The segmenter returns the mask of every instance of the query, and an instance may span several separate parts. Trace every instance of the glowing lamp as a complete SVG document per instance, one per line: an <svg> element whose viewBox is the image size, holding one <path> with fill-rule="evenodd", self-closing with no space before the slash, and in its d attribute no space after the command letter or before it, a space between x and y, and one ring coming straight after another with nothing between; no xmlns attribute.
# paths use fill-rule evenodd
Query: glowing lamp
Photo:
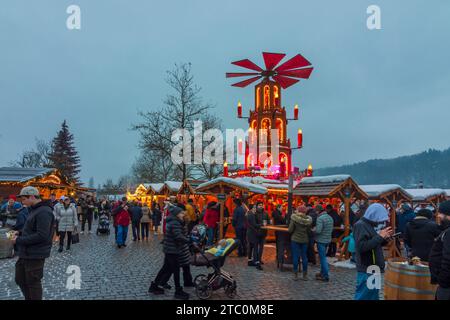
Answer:
<svg viewBox="0 0 450 320"><path fill-rule="evenodd" d="M243 143L242 139L239 139L238 142L238 154L241 155L243 154Z"/></svg>
<svg viewBox="0 0 450 320"><path fill-rule="evenodd" d="M311 164L309 164L307 170L307 174L308 178L310 176L312 176L313 172L313 168Z"/></svg>
<svg viewBox="0 0 450 320"><path fill-rule="evenodd" d="M302 148L303 141L303 137L302 130L300 129L298 129L297 140L298 144L297 142L298 148Z"/></svg>
<svg viewBox="0 0 450 320"><path fill-rule="evenodd" d="M223 175L224 177L228 177L228 166L227 162L224 162L223 167Z"/></svg>
<svg viewBox="0 0 450 320"><path fill-rule="evenodd" d="M297 120L298 120L299 109L297 103L294 108L294 119Z"/></svg>
<svg viewBox="0 0 450 320"><path fill-rule="evenodd" d="M242 106L241 102L238 102L237 113L238 111L238 118L242 118Z"/></svg>

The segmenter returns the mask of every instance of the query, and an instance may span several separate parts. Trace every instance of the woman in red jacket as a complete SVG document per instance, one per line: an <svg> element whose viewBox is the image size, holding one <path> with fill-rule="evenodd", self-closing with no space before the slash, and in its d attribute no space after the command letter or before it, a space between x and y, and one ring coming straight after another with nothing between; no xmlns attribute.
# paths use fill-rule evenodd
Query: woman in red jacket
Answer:
<svg viewBox="0 0 450 320"><path fill-rule="evenodd" d="M117 234L117 238L116 240L118 248L125 247L126 247L126 242L128 230L130 222L130 215L128 206L126 202L126 198L125 198L120 206L113 210L113 214L115 217L115 222L117 225L118 230Z"/></svg>
<svg viewBox="0 0 450 320"><path fill-rule="evenodd" d="M214 237L216 228L220 218L220 214L218 208L217 202L212 202L208 203L203 220L204 223L207 227L207 246L209 246L213 245L214 241Z"/></svg>

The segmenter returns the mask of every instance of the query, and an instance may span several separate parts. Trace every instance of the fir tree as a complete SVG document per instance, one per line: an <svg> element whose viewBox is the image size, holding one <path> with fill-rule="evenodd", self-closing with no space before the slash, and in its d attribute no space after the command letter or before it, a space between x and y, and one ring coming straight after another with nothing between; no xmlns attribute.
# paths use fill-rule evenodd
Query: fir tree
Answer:
<svg viewBox="0 0 450 320"><path fill-rule="evenodd" d="M74 146L74 139L73 134L70 133L65 119L62 124L61 128L57 135L52 142L52 149L51 153L49 157L50 161L50 166L58 170L68 181L72 183L79 184L79 179L78 175L80 172L80 159L76 150Z"/></svg>

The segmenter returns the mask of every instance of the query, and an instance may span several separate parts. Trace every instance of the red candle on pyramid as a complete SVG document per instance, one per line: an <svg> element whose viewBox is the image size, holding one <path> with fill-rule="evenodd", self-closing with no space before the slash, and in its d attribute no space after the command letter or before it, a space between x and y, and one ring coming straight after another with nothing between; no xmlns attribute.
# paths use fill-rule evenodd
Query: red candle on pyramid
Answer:
<svg viewBox="0 0 450 320"><path fill-rule="evenodd" d="M242 116L242 106L240 101L238 104L238 110L237 108L238 114L238 118L241 118Z"/></svg>
<svg viewBox="0 0 450 320"><path fill-rule="evenodd" d="M298 120L299 110L298 105L295 105L294 110L294 119L297 120Z"/></svg>
<svg viewBox="0 0 450 320"><path fill-rule="evenodd" d="M297 135L298 141L298 147L300 148L302 147L303 139L302 131L300 128L298 131L298 137Z"/></svg>
<svg viewBox="0 0 450 320"><path fill-rule="evenodd" d="M228 177L228 166L227 162L224 162L223 167L223 175L224 177Z"/></svg>

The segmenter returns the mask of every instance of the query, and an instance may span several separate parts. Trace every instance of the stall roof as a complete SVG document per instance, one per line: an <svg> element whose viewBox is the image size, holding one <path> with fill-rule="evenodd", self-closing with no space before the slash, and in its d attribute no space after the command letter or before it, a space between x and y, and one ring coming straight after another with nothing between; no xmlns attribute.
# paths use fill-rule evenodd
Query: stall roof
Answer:
<svg viewBox="0 0 450 320"><path fill-rule="evenodd" d="M179 181L165 181L164 183L171 192L178 192L181 188L183 183Z"/></svg>
<svg viewBox="0 0 450 320"><path fill-rule="evenodd" d="M444 197L448 196L447 195L445 191L446 190L435 188L428 188L424 189L406 189L406 192L412 195L413 199L413 201L427 201L433 198Z"/></svg>
<svg viewBox="0 0 450 320"><path fill-rule="evenodd" d="M155 193L160 193L164 186L164 183L148 183L148 187L146 187L147 189Z"/></svg>
<svg viewBox="0 0 450 320"><path fill-rule="evenodd" d="M246 179L239 178L219 177L201 184L196 188L196 191L201 192L207 192L214 189L218 186L223 185L233 188L241 189L250 192L260 194L267 194L267 188L263 186L259 185L246 181ZM217 191L212 193L218 193Z"/></svg>
<svg viewBox="0 0 450 320"><path fill-rule="evenodd" d="M446 189L443 191L445 191L448 198L450 198L450 189Z"/></svg>
<svg viewBox="0 0 450 320"><path fill-rule="evenodd" d="M28 181L36 178L43 177L55 171L57 169L49 168L26 168L6 167L2 167L0 170L0 182L12 182L19 183Z"/></svg>
<svg viewBox="0 0 450 320"><path fill-rule="evenodd" d="M354 182L350 175L343 174L341 175L336 175L312 177L303 178L295 187L293 192L294 196L315 197L343 197L346 187L349 187L351 192L355 197L367 199L368 195Z"/></svg>
<svg viewBox="0 0 450 320"><path fill-rule="evenodd" d="M381 184L379 185L360 185L361 189L368 194L369 198L373 199L377 199L384 196L397 192L403 198L408 200L412 200L413 196L410 194L404 189L399 185L395 184Z"/></svg>

